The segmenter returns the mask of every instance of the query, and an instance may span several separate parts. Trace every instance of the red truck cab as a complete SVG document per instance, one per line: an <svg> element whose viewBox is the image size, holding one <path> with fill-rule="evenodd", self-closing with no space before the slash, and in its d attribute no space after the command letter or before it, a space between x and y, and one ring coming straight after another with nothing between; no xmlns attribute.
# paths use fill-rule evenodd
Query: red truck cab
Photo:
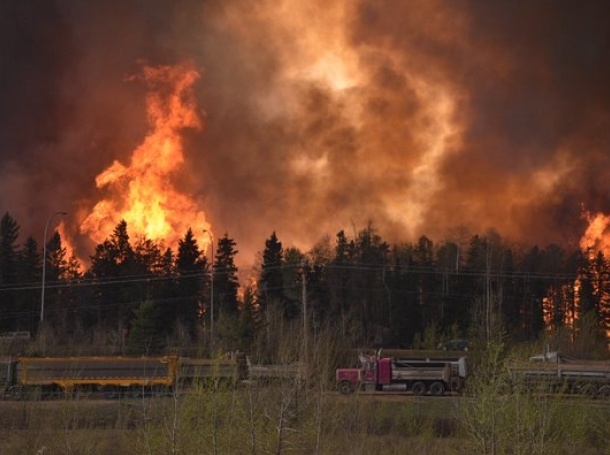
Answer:
<svg viewBox="0 0 610 455"><path fill-rule="evenodd" d="M336 381L339 392L346 394L353 392L357 390L366 388L366 383L375 386L377 382L377 362L374 356L360 356L360 360L361 366L357 368L340 368L336 370Z"/></svg>
<svg viewBox="0 0 610 455"><path fill-rule="evenodd" d="M357 390L395 392L411 392L415 395L423 395L428 394L439 397L449 391L454 392L460 392L463 388L466 375L466 357L437 359L423 358L403 358L399 359L388 357L360 356L361 368L341 368L336 370L336 381L338 391L344 394L348 394Z"/></svg>

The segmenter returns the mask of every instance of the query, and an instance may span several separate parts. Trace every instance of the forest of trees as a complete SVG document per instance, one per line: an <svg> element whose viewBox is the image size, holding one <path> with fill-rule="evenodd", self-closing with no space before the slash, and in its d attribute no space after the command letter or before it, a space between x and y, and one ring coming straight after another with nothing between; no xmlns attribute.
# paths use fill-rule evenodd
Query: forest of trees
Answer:
<svg viewBox="0 0 610 455"><path fill-rule="evenodd" d="M97 245L86 267L68 254L57 231L51 234L46 245L44 317L41 321L41 289L43 250L32 237L21 239L19 223L7 212L0 221L0 332L51 330L57 343L91 345L100 335L113 346L114 354L158 353L173 347L196 346L218 349L251 351L256 344L258 352L272 353L283 334L305 327L313 338L318 331L329 328L349 346L423 348L451 338L463 337L484 342L505 338L518 341L537 340L548 334L575 342L582 332L605 345L610 324L610 264L601 253L568 251L557 245L523 247L508 243L495 230L469 236L464 229L455 229L444 242L435 243L424 235L414 243L388 244L371 223L350 237L343 231L319 241L309 252L284 247L274 231L267 239L247 281L240 283L235 259L238 251L236 242L226 234L215 243L213 264L199 247L191 229L184 233L176 252L146 239L130 240L127 222L121 221L105 241ZM213 295L214 334L210 332Z"/></svg>

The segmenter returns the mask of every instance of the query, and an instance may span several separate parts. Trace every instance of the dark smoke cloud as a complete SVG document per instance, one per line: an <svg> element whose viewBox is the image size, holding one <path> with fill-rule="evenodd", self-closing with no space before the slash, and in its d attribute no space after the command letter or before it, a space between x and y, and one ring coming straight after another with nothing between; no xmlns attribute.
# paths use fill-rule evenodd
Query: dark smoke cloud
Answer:
<svg viewBox="0 0 610 455"><path fill-rule="evenodd" d="M323 235L362 227L371 218L383 236L393 241L411 241L423 233L441 241L452 226L465 225L478 232L494 226L503 236L529 243L576 243L585 228L580 209L610 212L610 28L606 27L610 11L608 2L352 1L129 0L125 1L33 0L28 2L10 1L0 3L0 210L9 212L21 223L23 233L39 237L49 215L57 210L70 211L67 228L84 249L92 247L76 235L78 222L101 196L93 181L115 158L125 162L146 133L145 87L128 76L138 73L142 60L154 65L193 60L202 75L196 87L199 106L206 116L203 132L187 132L186 175L180 179L181 188L199 201L217 237L227 232L237 241L242 262L249 263L274 229L285 244L308 248ZM344 63L343 70L332 61L333 57Z"/></svg>

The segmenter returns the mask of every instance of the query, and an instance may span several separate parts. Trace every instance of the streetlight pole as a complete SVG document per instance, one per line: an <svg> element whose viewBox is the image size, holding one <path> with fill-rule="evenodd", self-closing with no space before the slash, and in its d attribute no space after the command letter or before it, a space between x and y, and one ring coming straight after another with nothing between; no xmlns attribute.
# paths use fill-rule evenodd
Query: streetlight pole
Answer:
<svg viewBox="0 0 610 455"><path fill-rule="evenodd" d="M211 354L214 355L214 290L214 241L213 234L208 230L204 229L203 232L209 235L210 239L211 251L210 276L211 276L210 289L210 300L211 298L210 307L210 311L211 315L210 320L210 338Z"/></svg>
<svg viewBox="0 0 610 455"><path fill-rule="evenodd" d="M46 253L47 233L48 227L50 223L55 216L62 215L67 215L67 212L57 211L50 216L45 224L43 240L43 247L42 270L41 300L40 319L41 325L44 321L44 314L45 292L45 287L46 265L47 260Z"/></svg>

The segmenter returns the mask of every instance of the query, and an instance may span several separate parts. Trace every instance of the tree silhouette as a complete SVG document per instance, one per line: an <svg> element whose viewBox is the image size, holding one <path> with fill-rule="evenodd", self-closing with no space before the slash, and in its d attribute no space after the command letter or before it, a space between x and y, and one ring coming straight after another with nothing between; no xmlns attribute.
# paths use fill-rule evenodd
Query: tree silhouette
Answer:
<svg viewBox="0 0 610 455"><path fill-rule="evenodd" d="M245 286L243 301L239 317L238 330L238 348L242 351L246 352L251 351L259 326L259 322L256 307L256 293L252 287L253 286Z"/></svg>
<svg viewBox="0 0 610 455"><path fill-rule="evenodd" d="M140 306L134 313L135 313L126 343L127 353L131 355L149 355L162 353L163 347L163 322L160 317L159 305L155 302L151 301L145 301Z"/></svg>
<svg viewBox="0 0 610 455"><path fill-rule="evenodd" d="M221 312L225 317L237 317L238 311L238 288L239 290L238 270L234 261L235 257L238 252L235 248L236 244L233 239L229 238L227 233L218 241L218 246L216 250L213 276L214 284L214 303L216 311L214 317L217 318Z"/></svg>
<svg viewBox="0 0 610 455"><path fill-rule="evenodd" d="M274 231L271 235L265 242L265 248L263 252L260 277L258 286L259 294L258 298L261 310L263 314L268 306L271 304L283 305L284 298L284 286L282 269L283 263L283 248Z"/></svg>
<svg viewBox="0 0 610 455"><path fill-rule="evenodd" d="M39 320L40 300L40 291L38 287L40 283L42 270L42 256L38 251L38 245L34 238L29 236L19 252L18 261L18 274L17 281L27 288L19 292L17 296L17 303L16 307L20 317L16 319L13 326L15 330L35 332Z"/></svg>
<svg viewBox="0 0 610 455"><path fill-rule="evenodd" d="M63 280L68 269L67 252L66 248L62 246L61 237L56 230L49 239L46 245L46 282L45 305L45 320L56 325L60 323L61 328L66 329L65 323L67 318L68 304L66 300L67 294Z"/></svg>
<svg viewBox="0 0 610 455"><path fill-rule="evenodd" d="M200 251L196 240L190 227L182 240L180 240L176 262L177 285L179 290L178 294L178 298L173 306L173 320L178 321L187 328L192 338L196 337L198 321L198 315L202 300L205 286L207 262Z"/></svg>
<svg viewBox="0 0 610 455"><path fill-rule="evenodd" d="M15 291L11 289L11 286L16 284L18 275L18 249L17 240L19 236L20 227L14 218L7 211L0 221L0 330L4 331L9 330L15 326L17 305Z"/></svg>
<svg viewBox="0 0 610 455"><path fill-rule="evenodd" d="M354 242L348 239L344 231L340 231L336 236L334 255L328 266L329 306L330 317L336 320L340 325L342 333L346 333L351 322L353 308L351 302L354 275L352 270L353 266L355 245Z"/></svg>
<svg viewBox="0 0 610 455"><path fill-rule="evenodd" d="M141 264L136 261L135 253L129 242L129 236L127 230L127 224L123 219L115 228L111 236L102 243L97 245L95 253L91 258L91 266L89 270L89 276L95 280L97 287L94 304L96 308L98 323L108 328L117 330L121 333L125 332L132 315L132 309L137 308L146 297L139 292L143 276Z"/></svg>

